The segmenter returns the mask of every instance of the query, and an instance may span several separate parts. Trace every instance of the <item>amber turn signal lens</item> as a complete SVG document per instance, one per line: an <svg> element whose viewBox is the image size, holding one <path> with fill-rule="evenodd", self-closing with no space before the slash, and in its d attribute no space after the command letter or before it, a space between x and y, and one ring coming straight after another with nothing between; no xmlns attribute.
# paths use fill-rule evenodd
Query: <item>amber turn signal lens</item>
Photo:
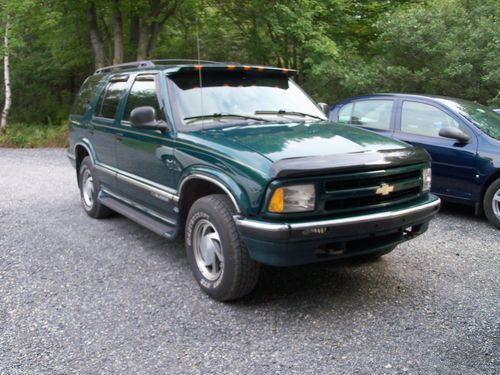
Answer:
<svg viewBox="0 0 500 375"><path fill-rule="evenodd" d="M282 213L284 208L284 189L282 188L277 188L274 192L268 207L269 212L280 213Z"/></svg>

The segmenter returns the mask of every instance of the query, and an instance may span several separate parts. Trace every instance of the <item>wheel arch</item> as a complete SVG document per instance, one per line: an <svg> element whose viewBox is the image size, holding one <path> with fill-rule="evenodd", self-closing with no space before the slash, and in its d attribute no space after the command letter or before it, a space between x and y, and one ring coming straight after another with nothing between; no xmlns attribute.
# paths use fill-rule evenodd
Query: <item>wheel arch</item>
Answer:
<svg viewBox="0 0 500 375"><path fill-rule="evenodd" d="M483 205L484 196L488 188L496 179L500 178L500 169L497 169L499 170L495 170L490 176L489 175L485 182L481 188L479 199L476 204L475 207L475 214L479 216L480 215L484 212Z"/></svg>
<svg viewBox="0 0 500 375"><path fill-rule="evenodd" d="M79 184L79 171L81 163L86 156L89 156L92 162L92 164L95 164L95 154L91 145L88 141L84 139L80 142L76 143L74 147L75 163L77 178Z"/></svg>
<svg viewBox="0 0 500 375"><path fill-rule="evenodd" d="M179 198L178 202L180 222L180 228L184 227L186 218L193 203L197 200L205 196L213 194L224 194L230 199L237 213L241 213L246 208L247 200L246 195L230 177L219 171L212 171L212 173L206 170L201 171L192 171L181 179L178 190L178 194Z"/></svg>

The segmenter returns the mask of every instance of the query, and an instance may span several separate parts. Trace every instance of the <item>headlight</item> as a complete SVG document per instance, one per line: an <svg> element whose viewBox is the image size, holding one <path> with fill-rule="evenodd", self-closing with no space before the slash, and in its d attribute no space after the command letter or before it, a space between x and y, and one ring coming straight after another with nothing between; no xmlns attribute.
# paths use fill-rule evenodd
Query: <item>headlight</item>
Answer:
<svg viewBox="0 0 500 375"><path fill-rule="evenodd" d="M275 213L281 213L302 212L314 210L315 204L315 187L312 183L305 185L293 185L277 188L274 192L268 206L268 211Z"/></svg>
<svg viewBox="0 0 500 375"><path fill-rule="evenodd" d="M432 177L431 168L426 168L422 170L422 177L423 183L422 188L423 192L427 192L430 191L431 187L431 183Z"/></svg>

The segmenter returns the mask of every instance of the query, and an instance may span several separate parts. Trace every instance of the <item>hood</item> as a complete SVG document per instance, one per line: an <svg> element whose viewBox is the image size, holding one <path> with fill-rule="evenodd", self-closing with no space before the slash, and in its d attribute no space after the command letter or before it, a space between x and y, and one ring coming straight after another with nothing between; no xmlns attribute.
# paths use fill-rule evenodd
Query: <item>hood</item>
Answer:
<svg viewBox="0 0 500 375"><path fill-rule="evenodd" d="M223 143L230 142L235 142L260 154L273 162L285 159L330 155L368 152L401 149L411 147L404 143L369 131L350 126L328 122L316 122L312 123L272 124L247 125L208 130L214 141Z"/></svg>

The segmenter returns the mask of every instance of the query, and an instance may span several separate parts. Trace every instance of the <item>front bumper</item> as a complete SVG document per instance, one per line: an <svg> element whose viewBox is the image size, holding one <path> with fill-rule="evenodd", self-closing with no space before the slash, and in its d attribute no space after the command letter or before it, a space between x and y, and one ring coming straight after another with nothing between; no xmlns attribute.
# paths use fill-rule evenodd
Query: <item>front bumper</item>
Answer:
<svg viewBox="0 0 500 375"><path fill-rule="evenodd" d="M250 252L253 259L262 263L279 266L295 265L348 257L374 252L383 248L395 245L425 232L429 222L438 212L440 205L440 199L430 193L428 196L408 207L361 215L339 218L297 222L276 222L256 220L235 216L235 220L241 236Z"/></svg>

